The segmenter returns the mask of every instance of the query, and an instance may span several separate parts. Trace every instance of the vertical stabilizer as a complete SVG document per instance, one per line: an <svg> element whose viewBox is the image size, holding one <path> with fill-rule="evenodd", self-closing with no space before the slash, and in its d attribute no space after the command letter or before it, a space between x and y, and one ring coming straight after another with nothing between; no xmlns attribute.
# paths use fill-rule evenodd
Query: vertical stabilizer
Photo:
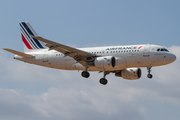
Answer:
<svg viewBox="0 0 180 120"><path fill-rule="evenodd" d="M22 39L24 47L24 51L25 53L28 52L36 51L40 49L44 49L46 48L42 42L37 40L38 39L33 38L34 36L38 36L37 34L33 29L28 22L20 22L20 26Z"/></svg>

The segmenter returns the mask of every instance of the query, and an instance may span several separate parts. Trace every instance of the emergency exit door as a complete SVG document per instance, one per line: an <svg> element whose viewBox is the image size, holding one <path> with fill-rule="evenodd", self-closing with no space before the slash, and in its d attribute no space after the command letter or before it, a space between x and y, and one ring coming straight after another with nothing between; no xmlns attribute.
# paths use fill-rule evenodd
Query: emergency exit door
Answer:
<svg viewBox="0 0 180 120"><path fill-rule="evenodd" d="M146 45L144 49L143 57L149 57L150 55L150 45Z"/></svg>
<svg viewBox="0 0 180 120"><path fill-rule="evenodd" d="M48 53L46 52L44 52L43 58L43 62L48 62Z"/></svg>

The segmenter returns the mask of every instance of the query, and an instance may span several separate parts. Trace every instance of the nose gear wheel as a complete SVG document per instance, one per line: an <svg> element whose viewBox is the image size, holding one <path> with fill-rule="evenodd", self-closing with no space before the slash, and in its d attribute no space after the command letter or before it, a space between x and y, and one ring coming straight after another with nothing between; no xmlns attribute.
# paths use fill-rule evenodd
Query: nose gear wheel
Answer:
<svg viewBox="0 0 180 120"><path fill-rule="evenodd" d="M151 79L153 76L152 74L148 74L147 77Z"/></svg>

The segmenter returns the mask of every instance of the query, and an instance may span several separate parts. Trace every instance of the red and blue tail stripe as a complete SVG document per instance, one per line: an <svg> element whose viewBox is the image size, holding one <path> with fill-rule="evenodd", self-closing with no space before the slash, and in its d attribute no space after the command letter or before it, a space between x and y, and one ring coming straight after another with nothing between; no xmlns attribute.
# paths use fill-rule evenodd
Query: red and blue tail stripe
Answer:
<svg viewBox="0 0 180 120"><path fill-rule="evenodd" d="M28 49L33 49L26 39L21 32L22 39L24 43Z"/></svg>
<svg viewBox="0 0 180 120"><path fill-rule="evenodd" d="M44 45L39 41L37 39L33 38L33 36L37 36L37 34L36 33L30 25L29 23L25 22L21 22L20 25L21 32L22 40L28 49L44 49Z"/></svg>

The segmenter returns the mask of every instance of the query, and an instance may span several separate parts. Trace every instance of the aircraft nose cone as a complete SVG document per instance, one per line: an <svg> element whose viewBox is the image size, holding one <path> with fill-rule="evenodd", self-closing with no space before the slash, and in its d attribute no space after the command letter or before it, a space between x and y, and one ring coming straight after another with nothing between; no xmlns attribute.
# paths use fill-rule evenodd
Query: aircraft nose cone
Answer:
<svg viewBox="0 0 180 120"><path fill-rule="evenodd" d="M176 60L176 56L173 54L171 54L170 58L172 63L173 62Z"/></svg>

